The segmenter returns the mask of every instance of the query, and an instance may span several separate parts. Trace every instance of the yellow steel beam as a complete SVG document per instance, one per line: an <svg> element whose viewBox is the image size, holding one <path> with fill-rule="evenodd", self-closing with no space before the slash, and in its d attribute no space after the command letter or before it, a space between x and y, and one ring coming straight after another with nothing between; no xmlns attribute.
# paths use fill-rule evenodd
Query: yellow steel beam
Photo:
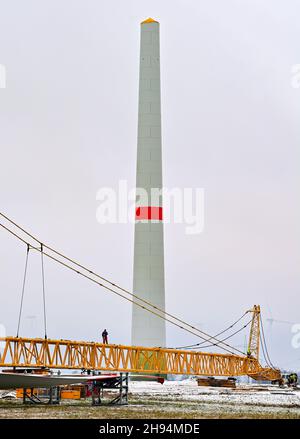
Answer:
<svg viewBox="0 0 300 439"><path fill-rule="evenodd" d="M253 313L253 316L251 324L250 334L248 348L248 354L249 354L258 359L259 359L260 329L260 306L258 305L254 305L253 309L249 311Z"/></svg>
<svg viewBox="0 0 300 439"><path fill-rule="evenodd" d="M266 369L262 368L256 358L228 354L210 353L182 350L117 345L78 341L7 337L0 339L3 349L2 355L0 352L0 367L20 367L24 368L43 367L57 369L84 369L140 373L200 375L209 376L237 376L246 375L274 380L280 378L280 371L273 369Z"/></svg>

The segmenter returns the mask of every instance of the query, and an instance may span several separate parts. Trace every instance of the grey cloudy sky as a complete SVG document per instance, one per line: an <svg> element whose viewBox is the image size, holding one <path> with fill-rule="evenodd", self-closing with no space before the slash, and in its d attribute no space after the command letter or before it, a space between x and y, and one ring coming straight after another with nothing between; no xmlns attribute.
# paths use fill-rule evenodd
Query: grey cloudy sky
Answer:
<svg viewBox="0 0 300 439"><path fill-rule="evenodd" d="M127 288L132 287L133 245L133 224L99 225L96 220L97 190L104 186L117 187L119 179L125 179L131 187L135 181L140 21L150 16L161 22L161 63L164 185L168 187L203 187L205 191L205 229L201 235L185 235L183 225L165 225L166 297L168 310L213 333L230 323L256 302L261 304L265 317L300 323L299 147L300 143L300 90L291 86L291 66L300 63L299 1L256 0L168 1L36 0L1 2L0 3L0 64L6 65L7 89L0 89L0 135L1 159L0 188L1 210L50 244ZM130 305L46 260L46 283L49 337L96 340L104 327L108 328L112 342L130 343ZM6 326L8 334L15 334L25 254L25 248L2 230L0 250L0 283L1 293L0 322ZM22 329L22 335L43 335L40 269L38 255L33 255L30 262ZM291 325L265 322L272 360L281 366L296 367L300 365L300 350L291 347ZM168 345L174 346L197 341L188 335L168 327Z"/></svg>

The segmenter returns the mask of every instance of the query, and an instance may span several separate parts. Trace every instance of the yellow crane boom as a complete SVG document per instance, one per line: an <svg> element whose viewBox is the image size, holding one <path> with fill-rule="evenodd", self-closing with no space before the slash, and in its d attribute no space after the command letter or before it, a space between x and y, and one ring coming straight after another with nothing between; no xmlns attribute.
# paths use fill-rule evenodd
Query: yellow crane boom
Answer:
<svg viewBox="0 0 300 439"><path fill-rule="evenodd" d="M0 340L4 348L0 360L0 367L44 368L63 369L86 369L104 371L112 371L142 373L177 374L215 376L236 376L247 375L260 379L275 380L280 378L280 370L261 367L257 359L251 357L228 354L198 352L194 351L170 349L140 347L77 341L7 337Z"/></svg>

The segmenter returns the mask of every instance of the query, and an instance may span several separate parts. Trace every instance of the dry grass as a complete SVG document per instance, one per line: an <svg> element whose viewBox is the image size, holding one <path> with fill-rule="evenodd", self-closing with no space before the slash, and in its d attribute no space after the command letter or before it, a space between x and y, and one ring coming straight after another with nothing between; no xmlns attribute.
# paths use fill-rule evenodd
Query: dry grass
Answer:
<svg viewBox="0 0 300 439"><path fill-rule="evenodd" d="M131 396L129 406L109 406L105 405L98 407L92 407L89 401L82 401L78 402L64 401L60 406L39 406L23 405L20 400L16 400L10 401L0 400L0 418L20 419L25 418L56 418L109 419L161 419L165 418L194 419L260 419L258 418L271 419L277 418L286 419L300 419L300 407L275 407L246 404L237 405L228 403L222 404L185 401L162 400L158 397L146 397L142 399Z"/></svg>

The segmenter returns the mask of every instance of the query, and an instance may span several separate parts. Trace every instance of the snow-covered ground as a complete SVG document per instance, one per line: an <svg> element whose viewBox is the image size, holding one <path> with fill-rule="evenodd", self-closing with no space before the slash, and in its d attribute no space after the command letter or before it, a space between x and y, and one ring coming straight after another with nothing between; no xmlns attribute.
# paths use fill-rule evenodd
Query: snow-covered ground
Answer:
<svg viewBox="0 0 300 439"><path fill-rule="evenodd" d="M262 418L287 418L300 419L300 390L295 390L273 386L238 384L236 389L226 388L198 387L196 380L189 379L182 381L166 381L163 385L155 382L137 381L129 383L129 404L121 407L104 405L113 397L111 391L105 392L103 405L99 407L92 406L90 400L71 401L63 400L60 406L43 405L39 406L24 406L21 400L14 399L14 391L11 398L0 398L0 418L91 418L104 419L123 418L160 419L165 418L188 419L231 418L255 419Z"/></svg>
<svg viewBox="0 0 300 439"><path fill-rule="evenodd" d="M130 382L129 391L133 397L144 398L155 398L180 401L191 401L205 403L242 404L270 406L281 406L300 407L300 390L292 390L288 388L281 389L277 386L257 385L237 384L236 389L226 388L204 387L198 386L196 380L185 380L181 381L165 381L164 385L154 382L144 382L140 381Z"/></svg>

